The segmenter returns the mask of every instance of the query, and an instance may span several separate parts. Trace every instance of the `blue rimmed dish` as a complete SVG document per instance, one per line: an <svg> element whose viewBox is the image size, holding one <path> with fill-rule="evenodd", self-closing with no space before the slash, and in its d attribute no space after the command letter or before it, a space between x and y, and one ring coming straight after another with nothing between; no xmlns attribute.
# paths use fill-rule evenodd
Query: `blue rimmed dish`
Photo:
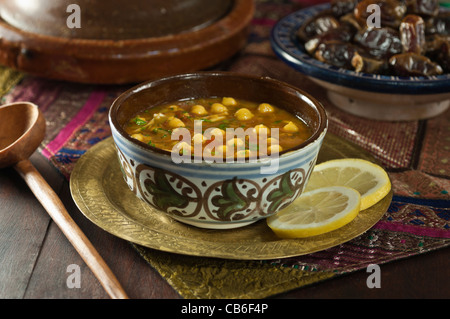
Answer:
<svg viewBox="0 0 450 319"><path fill-rule="evenodd" d="M330 8L330 4L326 3L294 12L279 20L272 30L271 35L271 44L274 51L279 58L289 65L307 76L313 81L325 88L329 99L338 107L356 115L371 119L395 121L402 120L415 120L433 117L445 111L450 106L450 74L425 77L411 77L393 76L363 73L336 67L322 62L309 55L296 37L297 30L310 18Z"/></svg>

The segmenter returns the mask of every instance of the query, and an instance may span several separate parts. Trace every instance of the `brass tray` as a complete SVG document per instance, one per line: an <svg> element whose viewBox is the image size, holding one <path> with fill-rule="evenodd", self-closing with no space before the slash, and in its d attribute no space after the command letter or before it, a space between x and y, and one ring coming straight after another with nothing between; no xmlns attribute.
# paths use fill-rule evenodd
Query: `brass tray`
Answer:
<svg viewBox="0 0 450 319"><path fill-rule="evenodd" d="M325 234L303 239L280 239L270 229L263 220L242 228L227 230L213 230L197 228L176 221L141 201L131 192L123 179L112 138L108 138L94 146L79 159L71 175L70 186L72 197L83 214L96 225L116 236L142 246L168 252L196 256L243 260L259 260L291 257L320 251L343 243L360 235L372 227L383 215L389 207L392 197L392 192L374 206L361 212L353 221L337 230ZM356 146L332 134L327 134L317 162L335 158L356 157L374 161L372 157Z"/></svg>

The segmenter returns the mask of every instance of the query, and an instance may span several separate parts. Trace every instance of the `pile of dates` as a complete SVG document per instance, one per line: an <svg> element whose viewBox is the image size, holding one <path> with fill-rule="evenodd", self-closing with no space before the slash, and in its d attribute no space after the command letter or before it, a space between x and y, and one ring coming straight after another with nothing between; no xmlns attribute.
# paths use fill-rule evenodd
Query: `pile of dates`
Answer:
<svg viewBox="0 0 450 319"><path fill-rule="evenodd" d="M310 55L321 61L338 67L365 73L405 76L429 76L450 73L450 12L439 11L439 0L332 0L330 9L325 11L310 19L300 27L296 34Z"/></svg>

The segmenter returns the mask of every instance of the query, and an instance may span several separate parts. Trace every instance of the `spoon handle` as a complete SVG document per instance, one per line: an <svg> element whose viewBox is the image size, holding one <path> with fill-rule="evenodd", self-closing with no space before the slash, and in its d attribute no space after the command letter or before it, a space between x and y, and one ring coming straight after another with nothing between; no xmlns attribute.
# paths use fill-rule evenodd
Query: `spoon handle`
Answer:
<svg viewBox="0 0 450 319"><path fill-rule="evenodd" d="M68 213L58 196L32 164L29 160L22 160L14 165L15 169L25 181L41 204L47 211L53 220L59 227L95 275L111 298L118 299L129 299L115 276L90 242Z"/></svg>

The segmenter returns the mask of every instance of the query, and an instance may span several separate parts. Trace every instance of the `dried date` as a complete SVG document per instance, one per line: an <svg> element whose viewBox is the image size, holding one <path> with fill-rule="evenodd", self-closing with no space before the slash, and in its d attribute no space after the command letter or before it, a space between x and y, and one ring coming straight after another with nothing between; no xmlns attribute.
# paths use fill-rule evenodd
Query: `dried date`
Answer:
<svg viewBox="0 0 450 319"><path fill-rule="evenodd" d="M373 58L365 55L358 52L355 52L352 59L351 63L353 68L355 72L361 72L373 74L381 74L387 72L387 60L381 59L383 60Z"/></svg>
<svg viewBox="0 0 450 319"><path fill-rule="evenodd" d="M426 55L432 59L432 60L437 62L443 68L444 72L449 73L450 71L450 36L433 35L427 37L427 48Z"/></svg>
<svg viewBox="0 0 450 319"><path fill-rule="evenodd" d="M438 0L331 0L331 9L324 12L317 16L312 18L298 30L297 35L303 43L306 50L310 55L323 62L339 67L365 73L407 76L422 76L437 75L450 72L450 12L439 12ZM379 20L370 15L374 12L370 5L376 5L379 10ZM375 19L369 22L380 21L381 27L368 22L369 17Z"/></svg>
<svg viewBox="0 0 450 319"><path fill-rule="evenodd" d="M352 13L357 4L361 1L359 0L332 0L331 3L331 10L334 16L339 17L340 17L349 13Z"/></svg>
<svg viewBox="0 0 450 319"><path fill-rule="evenodd" d="M450 42L446 41L441 44L441 45L435 56L435 60L444 70L444 72L449 73L450 71Z"/></svg>
<svg viewBox="0 0 450 319"><path fill-rule="evenodd" d="M358 20L354 17L353 13L350 13L340 17L339 20L342 23L348 24L354 27L354 29L359 31L365 27L365 25L361 25Z"/></svg>
<svg viewBox="0 0 450 319"><path fill-rule="evenodd" d="M354 45L349 43L341 42L335 41L337 42L327 42L319 44L314 54L315 58L322 62L330 64L334 66L343 68L348 69L352 69L352 60L357 49Z"/></svg>
<svg viewBox="0 0 450 319"><path fill-rule="evenodd" d="M395 75L406 76L426 76L439 75L443 73L442 67L425 56L414 53L403 53L396 55L392 56L389 60L389 65L393 70Z"/></svg>
<svg viewBox="0 0 450 319"><path fill-rule="evenodd" d="M356 43L365 49L369 53L374 57L380 59L387 58L391 56L402 52L402 45L399 33L397 30L388 27L378 28L372 28L366 27L355 35L354 39Z"/></svg>
<svg viewBox="0 0 450 319"><path fill-rule="evenodd" d="M326 15L321 15L314 17L308 21L298 30L297 35L300 40L306 41L316 36L327 32L332 29L340 26L339 22L336 18L328 14L324 14Z"/></svg>
<svg viewBox="0 0 450 319"><path fill-rule="evenodd" d="M399 28L401 42L403 47L403 52L410 52L419 54L423 54L425 52L426 46L425 25L424 21L420 16L416 15L408 14L402 21Z"/></svg>
<svg viewBox="0 0 450 319"><path fill-rule="evenodd" d="M446 36L435 34L431 35L426 36L426 55L427 55L431 54L437 50L439 50L440 46L445 42L450 42L450 36Z"/></svg>
<svg viewBox="0 0 450 319"><path fill-rule="evenodd" d="M407 9L408 13L427 16L436 16L439 12L439 1L437 0L405 0L405 2Z"/></svg>
<svg viewBox="0 0 450 319"><path fill-rule="evenodd" d="M426 33L429 34L450 35L450 12L442 12L436 16L428 19L426 22Z"/></svg>
<svg viewBox="0 0 450 319"><path fill-rule="evenodd" d="M327 32L320 34L305 42L305 48L308 53L313 54L317 48L321 43L328 42L350 42L353 38L356 31L351 25L344 23L340 27L332 29Z"/></svg>

